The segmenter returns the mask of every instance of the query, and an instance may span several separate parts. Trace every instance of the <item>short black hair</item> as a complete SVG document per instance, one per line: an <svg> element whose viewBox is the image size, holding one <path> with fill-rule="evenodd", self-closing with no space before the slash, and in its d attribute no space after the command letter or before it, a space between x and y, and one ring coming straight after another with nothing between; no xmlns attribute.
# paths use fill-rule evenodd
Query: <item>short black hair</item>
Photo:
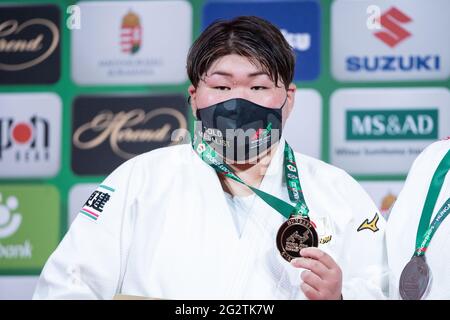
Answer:
<svg viewBox="0 0 450 320"><path fill-rule="evenodd" d="M293 50L284 37L278 28L268 21L259 17L253 16L240 16L229 20L217 20L207 27L196 40L190 48L187 59L187 73L192 84L196 87L204 74L208 71L214 61L224 56L231 54L237 54L246 57L256 65L260 64L277 86L280 77L286 89L293 80L295 61L295 55Z"/></svg>

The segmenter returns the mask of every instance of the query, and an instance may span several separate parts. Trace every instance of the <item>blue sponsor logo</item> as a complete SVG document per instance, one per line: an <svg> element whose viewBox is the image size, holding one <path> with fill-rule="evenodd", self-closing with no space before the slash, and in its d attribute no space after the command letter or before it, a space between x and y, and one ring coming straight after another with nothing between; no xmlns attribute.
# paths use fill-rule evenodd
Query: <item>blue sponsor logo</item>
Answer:
<svg viewBox="0 0 450 320"><path fill-rule="evenodd" d="M430 71L440 71L440 56L436 55L426 55L422 56L418 55L396 56L384 55L382 56L350 56L346 58L346 70L352 72L400 72L421 71L425 72Z"/></svg>
<svg viewBox="0 0 450 320"><path fill-rule="evenodd" d="M252 15L261 17L269 21L278 27L286 39L293 48L296 56L296 64L294 76L294 81L314 80L318 78L320 73L320 27L321 23L320 4L315 0L290 0L278 1L274 0L270 1L258 2L250 0L245 1L241 0L208 0L203 8L202 28L203 30L210 24L218 19L229 19L237 16L246 15Z"/></svg>

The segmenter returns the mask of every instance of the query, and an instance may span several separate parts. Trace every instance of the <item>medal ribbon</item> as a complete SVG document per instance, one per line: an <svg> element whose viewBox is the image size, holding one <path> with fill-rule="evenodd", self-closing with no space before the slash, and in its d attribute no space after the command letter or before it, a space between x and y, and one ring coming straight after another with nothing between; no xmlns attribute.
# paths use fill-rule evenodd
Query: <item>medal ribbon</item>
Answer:
<svg viewBox="0 0 450 320"><path fill-rule="evenodd" d="M424 205L416 237L416 249L414 253L415 256L420 256L424 255L428 247L433 236L442 222L450 212L450 197L440 209L430 225L429 224L438 197L447 173L450 168L450 149L441 161L436 170L431 181L430 185Z"/></svg>
<svg viewBox="0 0 450 320"><path fill-rule="evenodd" d="M219 159L215 150L202 140L195 134L194 136L193 147L195 151L204 162L210 166L217 172L226 176L248 187L258 196L270 206L286 218L289 219L293 215L300 215L305 218L308 218L309 211L304 198L298 176L298 172L293 151L286 141L284 153L285 157L284 161L286 181L290 200L297 203L295 207L288 203L259 189L253 187L247 184L233 172L235 171Z"/></svg>

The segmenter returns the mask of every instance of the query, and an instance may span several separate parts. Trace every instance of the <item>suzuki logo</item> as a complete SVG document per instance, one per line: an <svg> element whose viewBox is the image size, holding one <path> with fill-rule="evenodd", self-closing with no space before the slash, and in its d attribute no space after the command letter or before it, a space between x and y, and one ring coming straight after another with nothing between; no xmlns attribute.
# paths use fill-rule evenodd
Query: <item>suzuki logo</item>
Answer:
<svg viewBox="0 0 450 320"><path fill-rule="evenodd" d="M400 24L411 22L411 18L406 15L396 8L394 6L390 9L381 16L381 25L388 30L376 32L374 35L390 47L392 48L402 41L412 35L408 31L401 27Z"/></svg>

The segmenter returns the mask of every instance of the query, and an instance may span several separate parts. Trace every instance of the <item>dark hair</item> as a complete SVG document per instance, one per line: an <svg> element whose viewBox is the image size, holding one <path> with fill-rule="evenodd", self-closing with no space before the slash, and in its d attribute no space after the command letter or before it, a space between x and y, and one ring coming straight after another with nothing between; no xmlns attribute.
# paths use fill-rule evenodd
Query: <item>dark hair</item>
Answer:
<svg viewBox="0 0 450 320"><path fill-rule="evenodd" d="M204 74L208 71L214 61L224 56L231 54L237 54L246 57L257 66L258 62L266 73L267 72L277 86L280 77L286 88L292 83L295 63L295 56L291 46L288 43L278 28L266 20L255 16L241 16L230 20L217 20L209 26L203 32L195 41L189 51L187 59L187 73L192 84L196 87Z"/></svg>

